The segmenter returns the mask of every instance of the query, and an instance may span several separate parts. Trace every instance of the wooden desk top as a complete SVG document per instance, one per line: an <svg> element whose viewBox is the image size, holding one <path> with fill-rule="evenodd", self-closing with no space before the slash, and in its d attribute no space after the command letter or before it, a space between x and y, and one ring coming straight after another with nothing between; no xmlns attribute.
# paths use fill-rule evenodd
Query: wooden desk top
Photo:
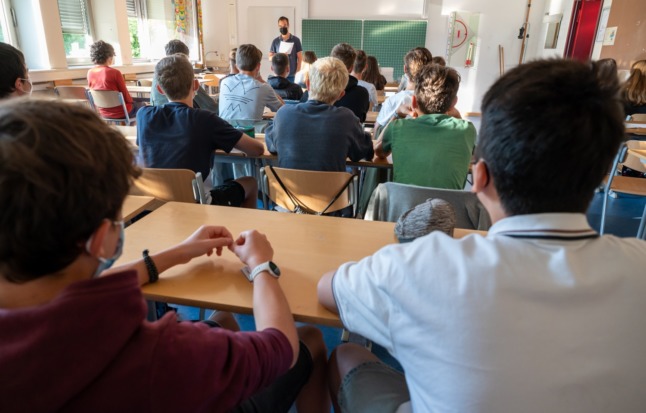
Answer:
<svg viewBox="0 0 646 413"><path fill-rule="evenodd" d="M635 156L639 158L642 163L646 163L646 149L628 149L628 154L634 155Z"/></svg>
<svg viewBox="0 0 646 413"><path fill-rule="evenodd" d="M376 121L379 112L369 111L366 116L365 124L374 124ZM263 119L273 119L275 116L276 112L268 111L263 113Z"/></svg>
<svg viewBox="0 0 646 413"><path fill-rule="evenodd" d="M157 201L154 197L148 196L141 196L127 195L122 208L123 220L127 222L142 212L156 205Z"/></svg>
<svg viewBox="0 0 646 413"><path fill-rule="evenodd" d="M164 249L182 241L202 224L225 225L236 237L242 230L257 229L267 235L275 251L274 261L280 266L282 274L280 281L296 320L338 326L340 322L337 316L323 308L318 302L316 289L318 281L325 272L335 269L344 262L358 260L375 252L383 246L397 242L394 233L394 223L320 216L302 215L258 210L195 204L169 202L147 216L127 228L123 255L118 262L122 263L141 258L141 251L147 248L154 252ZM252 286L240 272L242 265L234 254L227 250L219 257L199 257L186 264L174 267L162 274L158 283L144 286L143 291L147 299L250 314L252 310ZM472 231L456 230L456 237L462 237Z"/></svg>
<svg viewBox="0 0 646 413"><path fill-rule="evenodd" d="M135 93L139 94L146 93L151 93L151 86L143 86L127 85L126 87L130 93Z"/></svg>

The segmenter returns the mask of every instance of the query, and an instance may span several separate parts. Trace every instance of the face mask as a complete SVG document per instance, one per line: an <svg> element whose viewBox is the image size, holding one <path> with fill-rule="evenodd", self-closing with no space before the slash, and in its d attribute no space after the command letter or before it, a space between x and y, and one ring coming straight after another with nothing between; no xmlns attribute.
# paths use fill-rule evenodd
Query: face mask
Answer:
<svg viewBox="0 0 646 413"><path fill-rule="evenodd" d="M282 35L286 35L288 32L288 28L286 27L283 27L279 28L279 30Z"/></svg>
<svg viewBox="0 0 646 413"><path fill-rule="evenodd" d="M123 245L125 237L124 226L124 221L113 222L113 225L120 225L120 232L119 237L114 255L111 258L97 257L99 264L94 274L93 273L93 278L97 278L101 273L109 268L113 265L115 261L119 259L122 253ZM86 244L86 251L90 252L89 251L89 245L91 241L91 237Z"/></svg>
<svg viewBox="0 0 646 413"><path fill-rule="evenodd" d="M19 79L23 82L24 82L28 83L30 87L28 92L23 92L23 93L28 95L31 96L33 89L33 85L30 79L26 79L23 78Z"/></svg>

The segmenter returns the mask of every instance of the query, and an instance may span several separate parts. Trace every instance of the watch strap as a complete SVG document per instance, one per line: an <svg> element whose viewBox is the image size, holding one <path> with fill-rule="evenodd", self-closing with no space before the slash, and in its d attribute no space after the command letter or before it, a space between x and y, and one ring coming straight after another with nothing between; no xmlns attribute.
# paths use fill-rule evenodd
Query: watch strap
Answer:
<svg viewBox="0 0 646 413"><path fill-rule="evenodd" d="M145 264L148 272L149 278L149 283L154 283L158 281L159 275L156 265L152 259L149 255L149 250L145 249L142 253Z"/></svg>

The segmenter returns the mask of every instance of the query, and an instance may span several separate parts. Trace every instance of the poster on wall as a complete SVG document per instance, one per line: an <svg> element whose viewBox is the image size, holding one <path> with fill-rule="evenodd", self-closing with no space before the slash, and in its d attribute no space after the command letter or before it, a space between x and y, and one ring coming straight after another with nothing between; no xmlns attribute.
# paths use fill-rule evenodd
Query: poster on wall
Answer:
<svg viewBox="0 0 646 413"><path fill-rule="evenodd" d="M609 16L610 12L610 7L605 7L607 8L603 8L599 21L596 37L595 42L603 42L604 40L606 30Z"/></svg>
<svg viewBox="0 0 646 413"><path fill-rule="evenodd" d="M461 66L468 67L472 67L474 64L475 53L476 49L480 15L479 13L463 12L452 12L449 16L448 33L446 57L448 65L456 67Z"/></svg>

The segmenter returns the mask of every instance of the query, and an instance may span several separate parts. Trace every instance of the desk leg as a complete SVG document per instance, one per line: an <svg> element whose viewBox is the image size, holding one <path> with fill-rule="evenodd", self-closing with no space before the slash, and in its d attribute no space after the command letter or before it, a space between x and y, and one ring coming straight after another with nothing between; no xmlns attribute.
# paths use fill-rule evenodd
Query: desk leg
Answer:
<svg viewBox="0 0 646 413"><path fill-rule="evenodd" d="M643 214L640 223L637 234L637 238L639 239L646 240L646 205L645 205Z"/></svg>

